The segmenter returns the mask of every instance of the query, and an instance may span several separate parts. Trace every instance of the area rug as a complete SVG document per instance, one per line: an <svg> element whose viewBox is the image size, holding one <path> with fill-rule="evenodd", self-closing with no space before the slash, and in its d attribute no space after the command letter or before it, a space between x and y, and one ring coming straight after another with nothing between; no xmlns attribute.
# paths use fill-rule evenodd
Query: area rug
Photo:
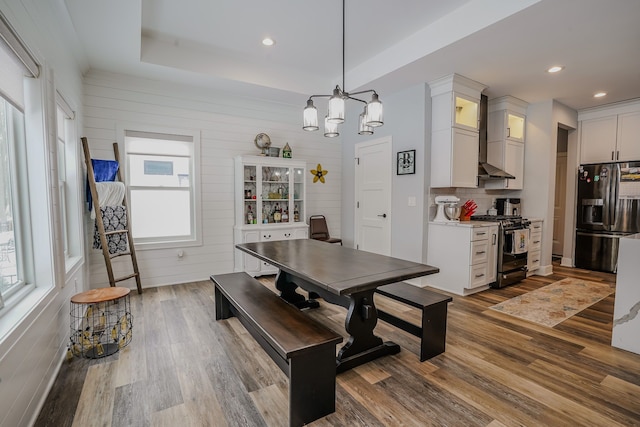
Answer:
<svg viewBox="0 0 640 427"><path fill-rule="evenodd" d="M490 309L539 324L550 327L554 326L610 295L615 290L611 285L572 278L567 278L538 289L508 300L493 306Z"/></svg>

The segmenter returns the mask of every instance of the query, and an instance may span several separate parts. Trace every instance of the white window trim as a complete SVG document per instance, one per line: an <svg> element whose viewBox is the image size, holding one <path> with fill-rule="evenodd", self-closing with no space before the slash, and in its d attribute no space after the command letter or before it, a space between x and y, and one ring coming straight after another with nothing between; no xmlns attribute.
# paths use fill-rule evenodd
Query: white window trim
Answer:
<svg viewBox="0 0 640 427"><path fill-rule="evenodd" d="M74 110L60 92L56 91L56 115L58 105L68 117L65 121L65 153L66 177L65 182L67 187L66 196L66 213L69 218L60 218L66 222L68 245L68 252L64 258L65 274L64 284L83 260L84 248L84 232L82 220L82 212L84 204L84 181L81 164L82 156L77 135L77 122Z"/></svg>
<svg viewBox="0 0 640 427"><path fill-rule="evenodd" d="M201 184L200 161L201 155L200 132L188 129L166 128L136 123L122 123L117 126L117 139L120 149L120 162L122 178L127 188L127 203L129 203L129 188L127 176L128 172L126 167L121 167L128 164L126 158L127 154L125 144L125 135L127 131L187 136L192 138L194 150L193 157L193 212L194 238L187 240L172 240L152 242L135 242L135 250L147 250L166 249L186 247L202 246L202 220L201 197Z"/></svg>

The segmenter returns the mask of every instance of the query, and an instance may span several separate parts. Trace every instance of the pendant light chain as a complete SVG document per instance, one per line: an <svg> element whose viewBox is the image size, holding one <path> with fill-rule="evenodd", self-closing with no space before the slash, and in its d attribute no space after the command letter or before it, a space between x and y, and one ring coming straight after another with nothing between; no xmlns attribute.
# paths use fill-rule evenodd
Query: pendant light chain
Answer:
<svg viewBox="0 0 640 427"><path fill-rule="evenodd" d="M342 0L342 91L344 92L346 91L345 80L345 34L346 30L345 21L345 0Z"/></svg>

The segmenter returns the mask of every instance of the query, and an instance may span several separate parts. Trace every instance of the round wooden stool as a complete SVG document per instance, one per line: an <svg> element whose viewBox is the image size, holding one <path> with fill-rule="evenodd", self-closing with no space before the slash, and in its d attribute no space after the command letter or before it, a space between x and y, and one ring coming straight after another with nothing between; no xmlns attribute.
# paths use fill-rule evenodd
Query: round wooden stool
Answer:
<svg viewBox="0 0 640 427"><path fill-rule="evenodd" d="M95 289L75 295L71 298L71 306L70 313L71 321L70 350L74 355L89 358L101 358L115 353L130 343L132 336L132 322L133 318L130 308L130 289L122 287L112 287Z"/></svg>

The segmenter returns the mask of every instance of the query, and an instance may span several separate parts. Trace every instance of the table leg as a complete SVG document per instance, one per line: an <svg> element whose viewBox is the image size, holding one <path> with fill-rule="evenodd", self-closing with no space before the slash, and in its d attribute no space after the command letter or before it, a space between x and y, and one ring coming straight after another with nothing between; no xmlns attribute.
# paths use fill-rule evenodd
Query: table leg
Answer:
<svg viewBox="0 0 640 427"><path fill-rule="evenodd" d="M307 300L304 296L296 292L298 285L289 280L287 273L280 271L277 274L275 282L276 287L280 292L280 297L300 309L307 308L319 308L319 303L312 299Z"/></svg>
<svg viewBox="0 0 640 427"><path fill-rule="evenodd" d="M381 356L393 354L397 354L400 350L400 346L392 342L385 342L373 333L375 327L377 323L377 310L376 310L373 297L375 290L369 290L356 293L350 295L350 304L345 323L345 329L350 335L348 342L342 347L338 354L337 361L337 372L342 372Z"/></svg>

